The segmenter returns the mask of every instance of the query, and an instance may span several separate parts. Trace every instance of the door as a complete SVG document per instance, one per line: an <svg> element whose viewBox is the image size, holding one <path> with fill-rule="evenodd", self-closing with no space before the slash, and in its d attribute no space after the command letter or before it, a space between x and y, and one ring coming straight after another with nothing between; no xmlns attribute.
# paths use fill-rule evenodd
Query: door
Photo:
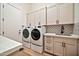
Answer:
<svg viewBox="0 0 79 59"><path fill-rule="evenodd" d="M75 45L65 44L64 53L65 56L77 56L77 46Z"/></svg>
<svg viewBox="0 0 79 59"><path fill-rule="evenodd" d="M57 7L55 6L51 7L48 7L47 10L47 25L52 25L56 24L57 18Z"/></svg>
<svg viewBox="0 0 79 59"><path fill-rule="evenodd" d="M18 9L17 9L9 4L4 4L4 36L8 37L16 41L21 42L22 42L22 36L21 32L23 21L24 20L26 19L22 16L25 15Z"/></svg>
<svg viewBox="0 0 79 59"><path fill-rule="evenodd" d="M4 24L3 13L3 8L4 6L2 2L0 5L0 34L3 35L4 28Z"/></svg>
<svg viewBox="0 0 79 59"><path fill-rule="evenodd" d="M57 9L58 7L58 12L57 10L58 14L58 19L60 24L73 24L74 21L73 16L74 18L73 13L73 4L69 3L64 3L66 4L62 4L58 5Z"/></svg>
<svg viewBox="0 0 79 59"><path fill-rule="evenodd" d="M64 54L64 49L61 42L58 42L54 41L54 54L59 56L63 56Z"/></svg>

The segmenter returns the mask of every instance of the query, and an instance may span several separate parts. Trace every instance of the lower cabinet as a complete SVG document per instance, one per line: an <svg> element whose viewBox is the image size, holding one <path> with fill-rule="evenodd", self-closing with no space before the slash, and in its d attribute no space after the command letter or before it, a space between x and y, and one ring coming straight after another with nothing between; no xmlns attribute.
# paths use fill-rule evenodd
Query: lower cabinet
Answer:
<svg viewBox="0 0 79 59"><path fill-rule="evenodd" d="M77 56L78 54L77 43L77 39L66 38L60 37L51 37L51 35L48 39L48 37L44 38L45 41L44 42L45 47L44 45L45 48L45 51L59 56ZM51 41L48 43L46 42Z"/></svg>
<svg viewBox="0 0 79 59"><path fill-rule="evenodd" d="M44 49L45 51L53 54L53 37L47 36L46 35L44 42Z"/></svg>
<svg viewBox="0 0 79 59"><path fill-rule="evenodd" d="M57 55L63 56L63 54L64 52L63 53L64 49L62 46L62 43L60 42L54 42L54 54Z"/></svg>
<svg viewBox="0 0 79 59"><path fill-rule="evenodd" d="M66 44L64 50L64 55L67 56L77 56L77 46L68 44Z"/></svg>

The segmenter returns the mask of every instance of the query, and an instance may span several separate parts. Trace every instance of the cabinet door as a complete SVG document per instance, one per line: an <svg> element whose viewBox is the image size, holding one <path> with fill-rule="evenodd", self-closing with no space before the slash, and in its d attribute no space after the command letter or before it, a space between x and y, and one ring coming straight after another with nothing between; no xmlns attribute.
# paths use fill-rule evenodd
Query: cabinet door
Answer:
<svg viewBox="0 0 79 59"><path fill-rule="evenodd" d="M34 26L35 24L35 14L33 13L29 13L28 16L28 22L27 20L28 24L29 25Z"/></svg>
<svg viewBox="0 0 79 59"><path fill-rule="evenodd" d="M44 50L50 53L53 53L53 38L49 36L47 36L46 38L45 36L44 43L44 47L45 45L44 49L45 48Z"/></svg>
<svg viewBox="0 0 79 59"><path fill-rule="evenodd" d="M46 25L46 12L45 8L44 8L40 10L40 15L41 25Z"/></svg>
<svg viewBox="0 0 79 59"><path fill-rule="evenodd" d="M65 55L64 54L64 48L62 47L62 43L58 42L55 42L54 40L54 54L61 56Z"/></svg>
<svg viewBox="0 0 79 59"><path fill-rule="evenodd" d="M65 44L64 53L65 56L77 56L77 46L75 45Z"/></svg>
<svg viewBox="0 0 79 59"><path fill-rule="evenodd" d="M31 15L29 14L27 14L27 26L31 26Z"/></svg>
<svg viewBox="0 0 79 59"><path fill-rule="evenodd" d="M52 25L56 24L57 16L57 7L55 6L53 7L48 7L47 10L47 25Z"/></svg>
<svg viewBox="0 0 79 59"><path fill-rule="evenodd" d="M41 25L40 19L41 21L40 17L40 13L41 12L37 11L35 13L34 11L35 20L34 18L35 22L35 26Z"/></svg>
<svg viewBox="0 0 79 59"><path fill-rule="evenodd" d="M45 16L46 18L45 12L45 8L41 8L43 9L39 9L38 11L34 12L35 16L35 24L36 26L41 25L46 25L46 20Z"/></svg>
<svg viewBox="0 0 79 59"><path fill-rule="evenodd" d="M74 23L73 18L73 4L69 3L67 4L62 4L58 6L58 19L60 24L70 24Z"/></svg>

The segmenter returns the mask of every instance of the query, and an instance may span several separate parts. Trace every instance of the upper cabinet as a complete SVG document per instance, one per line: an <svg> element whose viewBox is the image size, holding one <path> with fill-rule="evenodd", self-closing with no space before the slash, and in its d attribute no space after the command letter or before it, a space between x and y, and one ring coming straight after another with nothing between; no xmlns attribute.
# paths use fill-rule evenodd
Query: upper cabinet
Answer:
<svg viewBox="0 0 79 59"><path fill-rule="evenodd" d="M30 13L26 16L28 16L27 25L30 26L34 26L35 24L35 16L34 15L36 14L32 13Z"/></svg>
<svg viewBox="0 0 79 59"><path fill-rule="evenodd" d="M28 24L31 24L31 26L35 26L46 25L46 13L44 12L46 12L45 8L40 8L42 9L36 10L28 14L28 22L27 20Z"/></svg>
<svg viewBox="0 0 79 59"><path fill-rule="evenodd" d="M73 19L74 16L73 15L74 11L73 13L74 8L73 10L73 4L69 3L67 4L66 2L65 4L61 4L57 6L58 10L58 19L60 24L70 24L74 23L74 19L73 21L74 17Z"/></svg>
<svg viewBox="0 0 79 59"><path fill-rule="evenodd" d="M41 24L42 25L46 25L46 9L44 7L40 12Z"/></svg>
<svg viewBox="0 0 79 59"><path fill-rule="evenodd" d="M55 6L51 7L48 7L47 10L47 25L52 25L56 24L57 16L57 7Z"/></svg>
<svg viewBox="0 0 79 59"><path fill-rule="evenodd" d="M46 25L46 16L45 12L46 12L45 8L42 8L36 11L35 12L35 25L37 26L42 25Z"/></svg>
<svg viewBox="0 0 79 59"><path fill-rule="evenodd" d="M70 4L59 4L51 7L47 7L47 25L51 25L62 24L73 24L74 23L73 12L73 4L69 3Z"/></svg>

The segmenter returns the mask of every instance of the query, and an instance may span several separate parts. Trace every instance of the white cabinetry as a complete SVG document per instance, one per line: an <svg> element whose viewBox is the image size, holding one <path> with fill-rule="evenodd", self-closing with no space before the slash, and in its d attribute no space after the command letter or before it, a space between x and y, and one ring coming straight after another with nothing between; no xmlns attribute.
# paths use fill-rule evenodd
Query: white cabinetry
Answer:
<svg viewBox="0 0 79 59"><path fill-rule="evenodd" d="M30 13L26 16L28 16L28 18L27 22L28 26L35 26L35 14L34 13Z"/></svg>
<svg viewBox="0 0 79 59"><path fill-rule="evenodd" d="M72 7L74 7L72 3L64 3L66 4L62 4L58 5L58 19L60 24L73 24L74 22L74 15L73 17L74 13L74 8Z"/></svg>
<svg viewBox="0 0 79 59"><path fill-rule="evenodd" d="M69 38L57 37L53 36L55 37L49 36L45 36L44 41L44 50L50 53L61 56L77 56L78 55L77 44L77 39Z"/></svg>
<svg viewBox="0 0 79 59"><path fill-rule="evenodd" d="M77 55L77 39L71 39L59 37L54 37L54 52L56 55L60 55L71 56Z"/></svg>
<svg viewBox="0 0 79 59"><path fill-rule="evenodd" d="M53 54L53 37L47 36L45 36L44 39L44 45L45 51Z"/></svg>
<svg viewBox="0 0 79 59"><path fill-rule="evenodd" d="M64 48L62 46L62 42L54 42L54 54L57 55L63 56L64 52Z"/></svg>
<svg viewBox="0 0 79 59"><path fill-rule="evenodd" d="M54 38L54 54L56 55L60 55L60 56L64 55L64 47L62 45L63 39L55 37Z"/></svg>
<svg viewBox="0 0 79 59"><path fill-rule="evenodd" d="M47 25L52 25L56 24L57 18L57 7L55 6L51 7L48 7L47 10Z"/></svg>
<svg viewBox="0 0 79 59"><path fill-rule="evenodd" d="M31 24L31 26L37 26L42 25L46 25L46 16L45 12L46 12L45 8L41 8L41 9L33 11L34 12L28 13L28 24Z"/></svg>
<svg viewBox="0 0 79 59"><path fill-rule="evenodd" d="M74 23L74 19L73 12L74 14L73 10L74 12L73 8L73 4L69 3L71 4L59 4L55 6L49 7L47 9L47 25L51 25L62 24L73 24Z"/></svg>
<svg viewBox="0 0 79 59"><path fill-rule="evenodd" d="M67 44L65 45L64 54L66 56L77 56L77 46L75 45Z"/></svg>

